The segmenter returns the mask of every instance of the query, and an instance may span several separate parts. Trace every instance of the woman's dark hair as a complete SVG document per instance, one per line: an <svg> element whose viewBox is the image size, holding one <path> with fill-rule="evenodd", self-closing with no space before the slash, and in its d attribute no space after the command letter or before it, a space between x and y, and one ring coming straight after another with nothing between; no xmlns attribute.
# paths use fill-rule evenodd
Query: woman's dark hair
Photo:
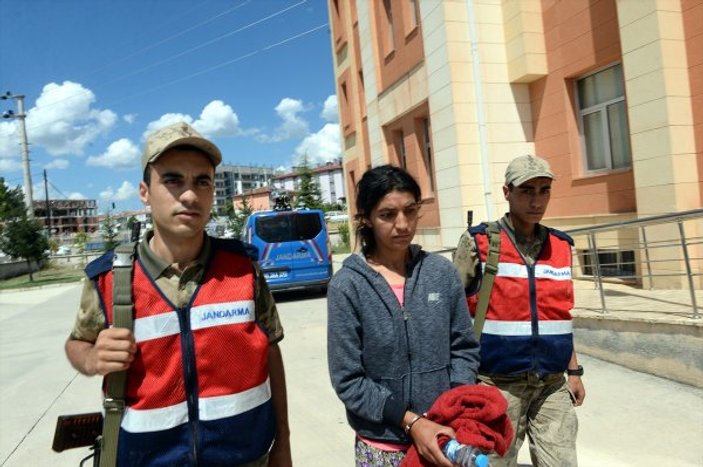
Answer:
<svg viewBox="0 0 703 467"><path fill-rule="evenodd" d="M376 244L372 228L364 224L363 220L367 218L383 197L394 191L411 193L417 203L421 202L421 190L415 179L407 172L401 168L390 165L382 165L370 169L363 174L356 187L356 214L355 219L357 223L356 228L357 239L361 241L362 251L366 256L375 250Z"/></svg>

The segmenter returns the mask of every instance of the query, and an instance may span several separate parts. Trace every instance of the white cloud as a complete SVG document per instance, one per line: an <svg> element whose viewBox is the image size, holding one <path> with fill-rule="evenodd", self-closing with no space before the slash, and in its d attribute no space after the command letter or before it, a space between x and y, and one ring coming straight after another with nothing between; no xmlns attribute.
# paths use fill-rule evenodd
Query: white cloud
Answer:
<svg viewBox="0 0 703 467"><path fill-rule="evenodd" d="M86 161L86 165L91 166L101 166L115 169L132 167L136 165L139 158L140 152L139 148L126 138L122 138L110 144L105 152L97 156L91 156Z"/></svg>
<svg viewBox="0 0 703 467"><path fill-rule="evenodd" d="M142 136L142 139L145 140L148 135L153 132L157 130L176 123L181 122L185 122L192 125L193 120L191 116L185 114L175 113L168 113L163 115L157 120L153 121L148 124L146 129Z"/></svg>
<svg viewBox="0 0 703 467"><path fill-rule="evenodd" d="M79 193L72 193L68 195L58 191L51 183L51 179L49 176L48 186L47 184L46 188L44 183L43 178L41 180L33 184L33 201L38 202L44 202L46 198L46 190L48 187L48 195L49 199L53 200L58 199L86 199ZM72 196L79 195L82 197L77 197L72 198Z"/></svg>
<svg viewBox="0 0 703 467"><path fill-rule="evenodd" d="M335 123L339 121L338 108L338 100L336 94L328 96L323 105L323 109L320 114L320 117L329 122Z"/></svg>
<svg viewBox="0 0 703 467"><path fill-rule="evenodd" d="M135 114L126 114L122 117L125 122L131 125L132 124L133 124L136 119L137 115Z"/></svg>
<svg viewBox="0 0 703 467"><path fill-rule="evenodd" d="M200 113L200 117L196 120L190 115L178 113L168 113L163 115L157 120L150 122L142 136L143 140L151 133L159 129L172 124L180 122L185 122L191 125L205 137L222 136L236 136L247 132L239 127L239 118L231 106L226 104L220 100L214 100L207 104Z"/></svg>
<svg viewBox="0 0 703 467"><path fill-rule="evenodd" d="M22 165L19 160L11 158L0 158L0 173L6 173L16 171L22 170Z"/></svg>
<svg viewBox="0 0 703 467"><path fill-rule="evenodd" d="M214 136L231 136L236 135L240 132L239 123L239 119L237 115L233 110L231 106L225 104L220 100L215 100L206 105L201 113L199 120L195 121L193 125L196 130L205 136L211 137Z"/></svg>
<svg viewBox="0 0 703 467"><path fill-rule="evenodd" d="M73 192L68 195L68 199L75 200L79 200L86 199L86 198L82 193L78 192Z"/></svg>
<svg viewBox="0 0 703 467"><path fill-rule="evenodd" d="M338 123L327 123L318 132L308 135L295 149L295 154L296 164L300 162L303 156L307 155L309 165L313 166L319 164L341 158L341 151L340 128Z"/></svg>
<svg viewBox="0 0 703 467"><path fill-rule="evenodd" d="M55 159L50 162L43 167L46 169L57 169L61 170L65 169L69 167L70 163L68 160L64 159Z"/></svg>
<svg viewBox="0 0 703 467"><path fill-rule="evenodd" d="M257 136L257 140L261 142L278 142L291 139L304 137L309 134L309 126L307 121L301 118L298 114L306 110L303 101L286 97L282 99L274 109L283 122L270 136L261 134Z"/></svg>
<svg viewBox="0 0 703 467"><path fill-rule="evenodd" d="M136 187L127 181L123 181L122 185L115 191L112 186L108 186L104 191L100 192L99 197L104 201L111 202L120 201L124 201L137 195L137 191Z"/></svg>
<svg viewBox="0 0 703 467"><path fill-rule="evenodd" d="M95 101L95 94L80 84L65 80L62 84L50 83L44 86L42 93L36 101L36 105L27 112L27 128L28 138L32 144L41 146L51 155L77 154L83 154L84 148L100 136L108 133L117 121L117 115L110 110L102 110L91 107Z"/></svg>
<svg viewBox="0 0 703 467"><path fill-rule="evenodd" d="M16 121L0 121L0 158L19 157L20 153L20 145Z"/></svg>

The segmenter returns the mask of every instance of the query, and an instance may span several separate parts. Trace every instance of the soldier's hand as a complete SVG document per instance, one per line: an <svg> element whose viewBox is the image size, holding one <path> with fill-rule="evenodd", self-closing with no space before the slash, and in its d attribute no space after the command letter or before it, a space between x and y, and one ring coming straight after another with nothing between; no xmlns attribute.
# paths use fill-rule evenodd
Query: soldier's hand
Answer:
<svg viewBox="0 0 703 467"><path fill-rule="evenodd" d="M137 350L137 346L133 334L130 330L123 328L110 328L102 330L98 335L92 350L90 366L94 368L94 372L103 376L113 372L126 370L134 359Z"/></svg>

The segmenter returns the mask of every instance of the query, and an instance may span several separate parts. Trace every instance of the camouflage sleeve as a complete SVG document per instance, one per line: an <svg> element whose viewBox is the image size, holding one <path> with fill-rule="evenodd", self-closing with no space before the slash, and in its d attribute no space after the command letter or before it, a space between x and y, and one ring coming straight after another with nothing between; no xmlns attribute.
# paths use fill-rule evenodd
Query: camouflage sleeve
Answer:
<svg viewBox="0 0 703 467"><path fill-rule="evenodd" d="M282 326L279 317L274 299L269 289L264 276L261 272L258 263L254 263L256 280L255 311L256 320L262 325L268 334L270 344L276 343L283 339L284 335Z"/></svg>
<svg viewBox="0 0 703 467"><path fill-rule="evenodd" d="M476 277L476 270L478 263L478 255L476 250L475 243L471 235L467 230L461 236L458 244L453 256L453 263L459 274L465 289L469 287Z"/></svg>
<svg viewBox="0 0 703 467"><path fill-rule="evenodd" d="M85 279L79 308L76 318L74 326L70 334L70 339L91 342L95 342L98 334L105 326L105 320L98 293L93 281Z"/></svg>

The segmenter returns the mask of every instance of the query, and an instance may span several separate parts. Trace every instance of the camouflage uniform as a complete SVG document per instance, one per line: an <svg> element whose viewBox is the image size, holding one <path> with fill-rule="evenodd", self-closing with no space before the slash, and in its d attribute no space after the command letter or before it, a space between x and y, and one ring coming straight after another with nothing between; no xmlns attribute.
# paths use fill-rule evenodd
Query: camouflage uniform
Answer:
<svg viewBox="0 0 703 467"><path fill-rule="evenodd" d="M478 378L481 383L498 387L508 402L508 415L515 429L515 436L508 452L501 458L494 453L490 455L490 465L496 467L516 467L518 451L525 437L527 428L526 420L530 418L533 431L539 432L541 443L536 443L530 435L529 440L531 450L537 453L541 462L548 466L577 466L575 444L578 428L578 421L568 393L567 384L563 376L534 383L523 381L516 381L510 377L502 378L500 376L479 374ZM453 258L454 264L468 293L474 293L479 289L481 276L477 269L479 262L478 254L474 240L467 230L461 237ZM507 213L498 221L500 226L511 239L528 265L534 264L548 235L547 228L537 223L535 237L530 241L515 231ZM558 424L549 423L554 419L561 420Z"/></svg>

